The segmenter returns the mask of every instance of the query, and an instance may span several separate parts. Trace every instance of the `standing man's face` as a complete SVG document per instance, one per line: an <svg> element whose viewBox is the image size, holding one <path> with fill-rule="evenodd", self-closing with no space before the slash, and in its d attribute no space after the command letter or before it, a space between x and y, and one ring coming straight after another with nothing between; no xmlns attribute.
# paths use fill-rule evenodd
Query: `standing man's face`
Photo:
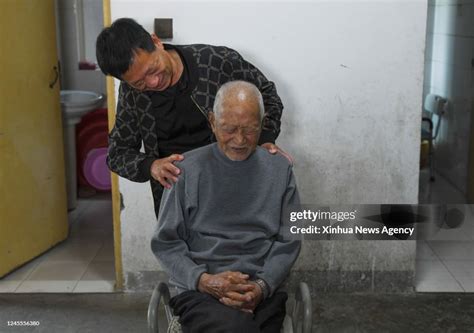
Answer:
<svg viewBox="0 0 474 333"><path fill-rule="evenodd" d="M137 50L134 55L134 59L132 64L122 77L123 80L133 87L139 90L149 90L162 91L175 84L179 79L179 75L182 73L177 69L176 59L173 59L169 52L165 51L162 43L155 35L151 35L156 48L151 53L141 49Z"/></svg>
<svg viewBox="0 0 474 333"><path fill-rule="evenodd" d="M259 113L258 104L254 101L238 101L234 98L230 98L223 103L221 113L216 120L214 113L210 113L212 129L216 137L219 148L230 160L237 161L241 161L245 160L256 150L261 130L261 123Z"/></svg>

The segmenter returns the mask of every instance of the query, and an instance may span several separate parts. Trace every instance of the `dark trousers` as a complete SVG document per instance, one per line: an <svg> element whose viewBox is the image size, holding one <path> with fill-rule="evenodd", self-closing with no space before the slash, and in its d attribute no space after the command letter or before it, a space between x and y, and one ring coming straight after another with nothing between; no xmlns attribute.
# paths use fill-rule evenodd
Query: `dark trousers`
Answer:
<svg viewBox="0 0 474 333"><path fill-rule="evenodd" d="M211 295L195 291L186 291L174 297L170 300L170 304L174 310L174 314L180 317L179 321L182 327L183 333L243 333L279 333L283 323L285 315L285 304L288 297L285 292L277 292L271 297L265 300L255 309L253 314L244 312L225 305L221 303Z"/></svg>

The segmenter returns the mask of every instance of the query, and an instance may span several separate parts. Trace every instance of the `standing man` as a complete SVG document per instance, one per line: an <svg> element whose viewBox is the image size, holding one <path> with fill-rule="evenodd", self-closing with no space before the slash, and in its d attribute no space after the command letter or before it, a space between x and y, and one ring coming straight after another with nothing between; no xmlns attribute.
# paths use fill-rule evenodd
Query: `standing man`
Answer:
<svg viewBox="0 0 474 333"><path fill-rule="evenodd" d="M162 43L155 34L150 34L140 25L130 18L120 18L100 33L97 39L96 50L98 63L104 74L113 76L122 81L120 85L115 125L109 136L109 148L107 162L110 169L121 176L133 181L142 182L150 181L154 199L155 212L157 216L164 186L169 189L176 181L181 171L172 162L183 160L182 153L212 143L212 132L209 126L208 114L212 109L217 90L224 83L234 80L243 80L251 82L257 86L263 97L265 112L262 131L258 143L272 153L280 152L290 158L274 144L280 130L280 120L283 107L273 82L269 81L258 69L241 57L239 53L226 47L197 44L177 46ZM143 143L144 152L140 151Z"/></svg>

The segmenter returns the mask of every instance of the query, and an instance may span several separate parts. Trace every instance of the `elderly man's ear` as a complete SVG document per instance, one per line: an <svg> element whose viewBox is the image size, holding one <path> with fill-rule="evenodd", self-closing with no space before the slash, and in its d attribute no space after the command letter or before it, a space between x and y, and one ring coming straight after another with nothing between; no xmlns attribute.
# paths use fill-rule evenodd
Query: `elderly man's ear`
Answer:
<svg viewBox="0 0 474 333"><path fill-rule="evenodd" d="M215 118L214 111L213 113L212 111L208 113L209 121L212 131L215 133Z"/></svg>

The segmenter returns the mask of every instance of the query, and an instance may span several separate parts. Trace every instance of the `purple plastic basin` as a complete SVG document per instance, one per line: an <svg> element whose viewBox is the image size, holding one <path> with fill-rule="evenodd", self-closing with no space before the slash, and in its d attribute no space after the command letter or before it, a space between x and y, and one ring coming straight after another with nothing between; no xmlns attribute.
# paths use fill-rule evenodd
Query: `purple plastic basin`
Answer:
<svg viewBox="0 0 474 333"><path fill-rule="evenodd" d="M106 165L107 147L91 149L87 155L83 167L83 172L86 179L89 183L92 186L96 189L102 191L109 191L111 188L111 178L110 171Z"/></svg>

